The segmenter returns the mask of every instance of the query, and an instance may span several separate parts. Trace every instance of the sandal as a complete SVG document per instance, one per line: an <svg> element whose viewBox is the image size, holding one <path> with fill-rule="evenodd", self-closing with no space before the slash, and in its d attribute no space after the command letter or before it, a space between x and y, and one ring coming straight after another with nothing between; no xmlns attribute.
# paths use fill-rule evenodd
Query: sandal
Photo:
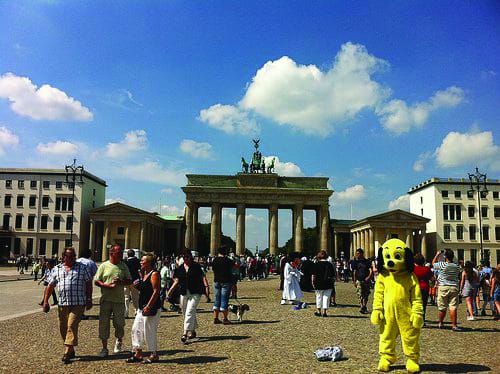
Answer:
<svg viewBox="0 0 500 374"><path fill-rule="evenodd" d="M181 337L181 341L184 343L186 343L188 339L188 338L187 334L183 334Z"/></svg>
<svg viewBox="0 0 500 374"><path fill-rule="evenodd" d="M144 365L145 364L150 364L159 362L159 357L154 355L150 355L150 356L146 358L142 361Z"/></svg>
<svg viewBox="0 0 500 374"><path fill-rule="evenodd" d="M134 363L143 362L143 358L142 357L138 357L134 355L132 355L132 356L126 359L125 362L128 363Z"/></svg>
<svg viewBox="0 0 500 374"><path fill-rule="evenodd" d="M70 364L71 362L71 360L70 355L65 353L62 357L62 359L61 359L64 364Z"/></svg>

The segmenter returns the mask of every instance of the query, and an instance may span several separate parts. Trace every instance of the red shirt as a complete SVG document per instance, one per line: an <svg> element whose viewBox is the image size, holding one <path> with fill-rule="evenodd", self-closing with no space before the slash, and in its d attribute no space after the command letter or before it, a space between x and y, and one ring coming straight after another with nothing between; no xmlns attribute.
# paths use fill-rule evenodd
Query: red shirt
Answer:
<svg viewBox="0 0 500 374"><path fill-rule="evenodd" d="M429 280L432 278L433 274L432 270L429 268L430 267L417 265L415 263L414 269L414 273L418 279L420 288L422 290L428 290L429 288Z"/></svg>

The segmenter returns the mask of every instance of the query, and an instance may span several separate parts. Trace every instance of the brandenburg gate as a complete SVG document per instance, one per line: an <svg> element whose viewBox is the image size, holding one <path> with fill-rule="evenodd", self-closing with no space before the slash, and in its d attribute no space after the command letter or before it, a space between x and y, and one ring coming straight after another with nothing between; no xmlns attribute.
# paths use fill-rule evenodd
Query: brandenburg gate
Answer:
<svg viewBox="0 0 500 374"><path fill-rule="evenodd" d="M333 192L327 187L328 177L283 177L273 172L274 161L266 168L258 150L258 141L254 141L256 150L248 173L248 164L242 158L243 172L232 175L186 175L188 182L182 189L186 195L186 207L185 216L186 222L185 245L187 249L197 249L197 235L196 230L198 219L198 208L203 207L211 207L211 225L210 254L215 255L221 241L221 230L222 208L236 208L236 254L243 254L245 250L245 212L247 208L254 208L267 209L269 213L268 229L269 233L269 249L271 254L276 254L278 249L278 209L291 209L293 213L293 235L296 252L303 251L303 210L316 210L316 226L318 230L318 250L323 249L328 251L330 239L329 226L329 198Z"/></svg>

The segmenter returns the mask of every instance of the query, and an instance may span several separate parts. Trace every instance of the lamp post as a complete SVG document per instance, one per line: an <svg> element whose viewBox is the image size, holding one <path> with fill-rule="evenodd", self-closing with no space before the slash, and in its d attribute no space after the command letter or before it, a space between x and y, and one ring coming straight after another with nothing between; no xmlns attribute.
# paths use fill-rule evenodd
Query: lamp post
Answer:
<svg viewBox="0 0 500 374"><path fill-rule="evenodd" d="M66 183L72 190L71 216L71 222L70 231L71 229L70 238L70 246L73 247L73 233L74 213L75 187L76 183L83 184L83 178L84 168L82 165L78 166L76 164L76 159L74 159L73 164L65 166L66 176Z"/></svg>
<svg viewBox="0 0 500 374"><path fill-rule="evenodd" d="M478 220L479 225L480 247L480 261L484 261L483 239L482 222L482 218L481 203L480 201L481 197L486 196L488 192L486 184L487 175L479 172L477 166L475 169L475 173L468 173L470 183L470 187L468 191L473 195L476 190L477 194Z"/></svg>

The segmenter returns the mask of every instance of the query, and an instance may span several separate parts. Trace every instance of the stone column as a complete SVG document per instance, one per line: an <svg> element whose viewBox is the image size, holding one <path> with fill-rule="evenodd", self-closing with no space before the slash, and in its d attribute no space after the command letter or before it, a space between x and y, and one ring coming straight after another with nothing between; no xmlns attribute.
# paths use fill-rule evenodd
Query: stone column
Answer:
<svg viewBox="0 0 500 374"><path fill-rule="evenodd" d="M192 220L192 203L190 202L186 202L185 217L186 228L185 237L185 248L190 250L193 249L192 236L193 238L192 231L193 227Z"/></svg>
<svg viewBox="0 0 500 374"><path fill-rule="evenodd" d="M320 244L320 249L322 249L327 250L328 246L329 223L329 214L328 205L322 205L320 210L321 214L321 228L320 235L321 233ZM337 253L337 249L338 245L336 240L335 245L335 253Z"/></svg>
<svg viewBox="0 0 500 374"><path fill-rule="evenodd" d="M126 249L130 248L130 242L129 228L131 224L130 222L126 222L125 231L125 244L124 244Z"/></svg>
<svg viewBox="0 0 500 374"><path fill-rule="evenodd" d="M94 220L90 220L90 225L89 244L89 248L93 256L95 249L93 248L94 246L95 228L95 224ZM58 253L54 253L57 255L58 257ZM53 252L52 254L54 254Z"/></svg>
<svg viewBox="0 0 500 374"><path fill-rule="evenodd" d="M236 254L239 255L246 253L245 252L245 204L237 204L236 213Z"/></svg>
<svg viewBox="0 0 500 374"><path fill-rule="evenodd" d="M295 230L295 238L294 236L295 242L295 251L300 253L303 249L303 207L301 204L297 204L294 208L295 214L295 220L294 224Z"/></svg>
<svg viewBox="0 0 500 374"><path fill-rule="evenodd" d="M143 221L141 222L140 233L140 237L139 248L142 250L144 250L145 242L145 222Z"/></svg>
<svg viewBox="0 0 500 374"><path fill-rule="evenodd" d="M407 229L406 232L406 246L409 248L413 249L412 242L412 231Z"/></svg>
<svg viewBox="0 0 500 374"><path fill-rule="evenodd" d="M192 240L192 247L194 250L198 250L197 232L198 216L198 204L194 203L192 203Z"/></svg>
<svg viewBox="0 0 500 374"><path fill-rule="evenodd" d="M220 243L221 224L220 220L221 212L221 208L219 203L213 203L211 209L211 226L210 249L210 253L212 256L216 256Z"/></svg>
<svg viewBox="0 0 500 374"><path fill-rule="evenodd" d="M269 246L270 254L277 254L278 250L278 204L272 204L269 208Z"/></svg>
<svg viewBox="0 0 500 374"><path fill-rule="evenodd" d="M391 232L387 231L385 241L388 241L391 237L390 233Z"/></svg>
<svg viewBox="0 0 500 374"><path fill-rule="evenodd" d="M375 254L374 244L374 240L373 229L369 228L371 229L368 229L368 243L370 256L374 256Z"/></svg>
<svg viewBox="0 0 500 374"><path fill-rule="evenodd" d="M108 244L110 229L108 220L104 222L104 227L103 244L101 261L107 261L109 256L107 246Z"/></svg>
<svg viewBox="0 0 500 374"><path fill-rule="evenodd" d="M317 239L316 243L317 249L316 247L316 252L320 250L326 249L326 248L322 246L321 238L322 220L322 216L321 207L317 207L315 208L316 220L316 227Z"/></svg>
<svg viewBox="0 0 500 374"><path fill-rule="evenodd" d="M339 248L338 244L339 236L337 233L334 233L334 248L335 256L339 256Z"/></svg>
<svg viewBox="0 0 500 374"><path fill-rule="evenodd" d="M421 245L421 252L423 256L427 259L428 257L426 242L426 231L424 230L422 230Z"/></svg>

